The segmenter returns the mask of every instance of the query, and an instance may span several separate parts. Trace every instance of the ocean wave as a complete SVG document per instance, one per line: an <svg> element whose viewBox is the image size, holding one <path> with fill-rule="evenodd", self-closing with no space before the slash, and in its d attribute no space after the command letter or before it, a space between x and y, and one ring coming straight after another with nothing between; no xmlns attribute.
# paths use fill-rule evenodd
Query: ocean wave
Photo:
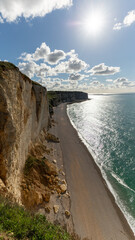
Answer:
<svg viewBox="0 0 135 240"><path fill-rule="evenodd" d="M111 174L117 181L118 182L123 186L131 191L135 193L135 190L134 190L131 188L125 183L124 182L123 180L119 178L116 174L112 172Z"/></svg>

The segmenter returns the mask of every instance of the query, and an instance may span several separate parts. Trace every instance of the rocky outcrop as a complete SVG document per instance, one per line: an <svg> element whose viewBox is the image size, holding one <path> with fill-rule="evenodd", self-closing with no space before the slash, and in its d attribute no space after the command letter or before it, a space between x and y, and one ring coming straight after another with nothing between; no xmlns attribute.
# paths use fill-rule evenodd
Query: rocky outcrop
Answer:
<svg viewBox="0 0 135 240"><path fill-rule="evenodd" d="M22 174L25 164L27 158L32 146L35 144L41 133L43 129L47 129L48 126L49 116L47 98L47 92L45 88L38 84L32 81L27 77L20 72L19 73L19 69L12 64L4 62L0 62L0 178L3 183L6 187L9 193L12 193L17 201L20 201L21 196L20 185Z"/></svg>
<svg viewBox="0 0 135 240"><path fill-rule="evenodd" d="M28 208L31 209L35 208L39 205L45 206L50 200L50 198L52 190L57 190L58 186L58 181L57 179L58 171L55 165L51 163L46 159L45 158L39 159L36 158L30 155L26 161L26 162L24 170L24 175L23 180L21 185L22 189L21 191L22 201L23 205Z"/></svg>

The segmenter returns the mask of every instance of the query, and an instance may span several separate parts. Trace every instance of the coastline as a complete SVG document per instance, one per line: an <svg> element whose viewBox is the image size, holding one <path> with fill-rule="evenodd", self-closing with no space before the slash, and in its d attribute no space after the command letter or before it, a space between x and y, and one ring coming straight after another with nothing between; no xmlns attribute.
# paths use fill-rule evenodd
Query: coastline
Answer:
<svg viewBox="0 0 135 240"><path fill-rule="evenodd" d="M127 218L126 217L126 216L122 210L122 206L118 206L120 205L118 204L116 198L115 200L114 190L109 182L108 183L105 177L104 177L102 172L95 159L94 153L92 153L92 152L89 145L88 144L81 134L77 131L77 129L75 125L70 118L69 114L68 113L68 107L69 103L67 106L67 114L70 122L73 127L76 131L78 136L81 140L84 145L92 158L94 163L95 163L95 168L96 166L97 170L101 176L101 178L103 182L104 183L109 196L111 198L112 202L114 205L114 207L118 208L118 214L123 215L121 216L125 219L126 225L127 223L135 239L135 232L132 228L132 224L131 226L130 223L129 223Z"/></svg>
<svg viewBox="0 0 135 240"><path fill-rule="evenodd" d="M80 139L77 132L73 127L67 114L66 108L67 104L61 104L54 109L54 117L57 123L57 134L60 139L60 143L62 152L64 165L69 191L71 195L71 212L73 219L75 232L82 238L86 237L93 240L107 240L111 239L126 240L135 239L134 235L128 223L123 214L117 205L114 198L112 194L108 188L99 168L85 145Z"/></svg>

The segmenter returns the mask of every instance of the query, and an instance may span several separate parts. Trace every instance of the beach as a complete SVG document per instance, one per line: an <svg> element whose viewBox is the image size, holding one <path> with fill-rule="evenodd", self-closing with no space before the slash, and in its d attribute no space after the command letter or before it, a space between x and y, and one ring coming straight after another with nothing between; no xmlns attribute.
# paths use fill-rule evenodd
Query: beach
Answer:
<svg viewBox="0 0 135 240"><path fill-rule="evenodd" d="M79 138L77 133L71 124L66 111L67 104L61 104L54 109L54 119L56 123L55 133L59 137L60 141L60 145L62 153L63 163L66 175L66 178L71 199L71 212L73 220L74 226L74 230L81 238L81 239L85 238L95 240L126 240L135 239L135 238L124 216L116 204L114 199L112 195L109 191L103 178L98 168L89 152L85 146Z"/></svg>

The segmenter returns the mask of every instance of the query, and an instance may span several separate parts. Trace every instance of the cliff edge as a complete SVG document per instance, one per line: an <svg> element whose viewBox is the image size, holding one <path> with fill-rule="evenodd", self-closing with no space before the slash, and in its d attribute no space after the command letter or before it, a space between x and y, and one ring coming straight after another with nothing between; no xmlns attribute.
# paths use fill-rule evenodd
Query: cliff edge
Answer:
<svg viewBox="0 0 135 240"><path fill-rule="evenodd" d="M37 140L42 131L47 129L49 120L49 115L47 99L47 89L34 82L20 72L19 69L12 64L7 62L0 62L0 189L3 190L6 186L6 190L13 195L15 199L19 202L21 198L21 192L20 187L21 179L26 160L31 149L33 145Z"/></svg>

